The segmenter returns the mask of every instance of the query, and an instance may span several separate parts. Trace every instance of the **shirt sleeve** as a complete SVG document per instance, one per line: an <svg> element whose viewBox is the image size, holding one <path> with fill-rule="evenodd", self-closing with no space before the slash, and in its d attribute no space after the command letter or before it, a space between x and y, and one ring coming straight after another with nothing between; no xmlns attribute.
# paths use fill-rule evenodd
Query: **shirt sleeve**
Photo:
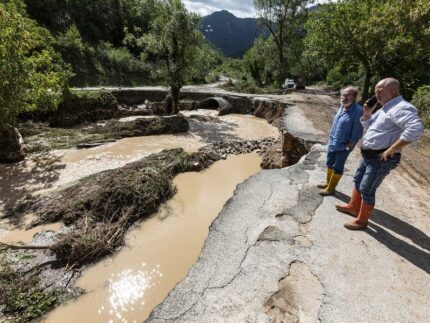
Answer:
<svg viewBox="0 0 430 323"><path fill-rule="evenodd" d="M359 119L362 126L362 128L367 129L369 128L374 121L375 120L375 116L377 115L377 113L371 116L371 117L365 121L363 120L363 116L359 117L361 118Z"/></svg>
<svg viewBox="0 0 430 323"><path fill-rule="evenodd" d="M416 141L424 132L424 127L422 122L418 114L417 109L412 106L404 106L394 115L393 120L394 122L402 131L401 135L399 139L403 141L410 142Z"/></svg>
<svg viewBox="0 0 430 323"><path fill-rule="evenodd" d="M330 135L334 130L334 126L335 128L336 121L338 118L341 111L341 107L336 113L334 117L333 118L330 131Z"/></svg>
<svg viewBox="0 0 430 323"><path fill-rule="evenodd" d="M354 144L358 142L362 136L363 134L363 128L361 119L362 113L361 111L360 113L358 113L354 119L352 127L352 129L350 141L354 143Z"/></svg>

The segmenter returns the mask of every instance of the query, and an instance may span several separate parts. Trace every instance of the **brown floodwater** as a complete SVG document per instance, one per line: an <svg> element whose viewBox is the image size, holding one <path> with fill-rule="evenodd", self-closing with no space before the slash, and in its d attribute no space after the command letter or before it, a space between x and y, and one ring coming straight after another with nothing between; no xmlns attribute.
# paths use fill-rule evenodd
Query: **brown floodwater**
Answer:
<svg viewBox="0 0 430 323"><path fill-rule="evenodd" d="M217 141L250 140L255 140L270 137L279 137L279 130L266 122L266 120L249 115L229 115L219 117L219 121L205 122L190 119L190 130L184 134L150 136L125 138L112 143L89 149L78 150L71 149L54 152L66 166L58 172L58 177L55 182L51 183L50 190L75 181L81 178L104 170L117 168L129 163L140 159L150 154L163 150L181 147L188 152L194 152L204 145ZM203 110L182 112L187 115L202 115L211 117L216 116L217 111Z"/></svg>
<svg viewBox="0 0 430 323"><path fill-rule="evenodd" d="M153 215L127 234L126 242L127 246L114 256L101 262L85 271L76 284L88 292L69 304L62 305L48 315L46 322L141 322L146 319L154 307L162 301L176 284L185 277L190 268L197 259L208 233L208 229L214 218L218 215L226 201L232 196L236 185L260 170L261 157L254 153L245 155L231 156L215 163L208 169L198 173L193 171L175 176L174 183L179 190L171 200L161 206L158 212Z"/></svg>
<svg viewBox="0 0 430 323"><path fill-rule="evenodd" d="M278 130L263 119L254 117L250 115L228 115L217 118L217 111L204 110L181 112L188 116L196 115L205 117L209 117L209 121L201 121L190 118L190 130L184 134L148 136L125 138L109 144L89 149L80 150L76 149L58 150L47 154L25 159L21 162L12 164L0 164L0 217L7 208L13 209L29 195L43 193L72 184L81 178L106 170L121 167L128 163L138 160L148 155L162 150L180 147L189 152L197 151L200 147L215 141L244 140L252 140L270 137L278 137ZM25 231L25 219L18 219L13 223L0 222L0 241L3 241L3 237L9 241L19 241L28 242L34 233L39 232L43 229L55 229L59 225L52 225L36 228L30 231ZM129 117L121 120L133 120L137 117Z"/></svg>
<svg viewBox="0 0 430 323"><path fill-rule="evenodd" d="M8 243L12 243L21 242L26 244L32 241L34 235L43 231L55 231L59 229L62 225L62 223L55 223L43 225L38 226L28 230L26 230L26 226L30 224L36 217L32 214L27 214L24 218L19 220L19 223L16 223L12 220L8 219L4 219L0 220L0 242Z"/></svg>

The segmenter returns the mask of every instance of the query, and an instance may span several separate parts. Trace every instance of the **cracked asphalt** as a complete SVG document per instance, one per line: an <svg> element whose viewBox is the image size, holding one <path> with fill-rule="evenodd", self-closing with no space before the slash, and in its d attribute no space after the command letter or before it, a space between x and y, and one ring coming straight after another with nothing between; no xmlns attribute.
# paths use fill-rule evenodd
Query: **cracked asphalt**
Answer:
<svg viewBox="0 0 430 323"><path fill-rule="evenodd" d="M233 196L212 224L199 258L187 275L154 310L147 321L152 322L371 322L428 322L430 318L430 237L430 221L428 214L430 207L430 187L419 184L398 168L390 174L378 191L377 204L368 229L359 232L347 231L342 224L351 217L335 210L334 205L348 200L352 186L352 178L360 156L356 148L346 165L346 171L334 196L322 198L317 193L316 185L325 179L325 147L317 144L297 164L283 169L263 170L237 186Z"/></svg>

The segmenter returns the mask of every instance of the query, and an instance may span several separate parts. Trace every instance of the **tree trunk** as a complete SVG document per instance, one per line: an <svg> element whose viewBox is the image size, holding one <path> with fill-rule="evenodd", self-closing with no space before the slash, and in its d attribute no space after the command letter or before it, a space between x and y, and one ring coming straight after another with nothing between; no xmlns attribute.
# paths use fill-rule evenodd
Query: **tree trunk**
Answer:
<svg viewBox="0 0 430 323"><path fill-rule="evenodd" d="M20 142L20 135L18 130L12 125L7 124L3 127L0 127L0 163L8 163L15 162L19 161L23 159L25 155Z"/></svg>
<svg viewBox="0 0 430 323"><path fill-rule="evenodd" d="M364 81L363 88L362 97L362 101L363 103L368 99L369 95L369 88L371 76L371 73L369 68L366 68Z"/></svg>
<svg viewBox="0 0 430 323"><path fill-rule="evenodd" d="M172 98L172 114L177 114L179 111L179 95L181 86L174 85L170 87L170 90Z"/></svg>
<svg viewBox="0 0 430 323"><path fill-rule="evenodd" d="M280 63L279 70L279 77L278 81L280 86L282 86L286 78L286 69L284 65L285 65L285 60L283 48L279 48L279 65Z"/></svg>

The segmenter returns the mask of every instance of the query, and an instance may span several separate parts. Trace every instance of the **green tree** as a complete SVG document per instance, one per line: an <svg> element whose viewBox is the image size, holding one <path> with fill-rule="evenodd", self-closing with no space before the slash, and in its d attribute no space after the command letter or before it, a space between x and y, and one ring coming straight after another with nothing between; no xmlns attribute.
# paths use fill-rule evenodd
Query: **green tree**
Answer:
<svg viewBox="0 0 430 323"><path fill-rule="evenodd" d="M426 127L426 128L430 128L430 85L419 87L413 96L413 103L417 108L424 123Z"/></svg>
<svg viewBox="0 0 430 323"><path fill-rule="evenodd" d="M257 11L260 24L266 27L272 36L277 48L278 60L278 85L282 84L288 73L288 65L286 51L292 44L296 38L301 36L301 32L303 29L303 25L306 19L306 6L313 1L307 0L254 0L254 6Z"/></svg>
<svg viewBox="0 0 430 323"><path fill-rule="evenodd" d="M62 62L61 58L51 47L52 38L47 30L39 26L26 16L25 7L21 0L8 0L0 3L0 162L11 162L20 160L25 157L19 140L20 136L15 126L16 122L16 117L19 113L38 108L36 107L56 106L60 100L70 74L69 70Z"/></svg>
<svg viewBox="0 0 430 323"><path fill-rule="evenodd" d="M248 72L254 80L258 86L260 86L273 83L274 79L277 75L276 52L276 46L273 40L273 37L269 37L268 39L263 38L259 38L255 41L253 46L244 54L243 62Z"/></svg>
<svg viewBox="0 0 430 323"><path fill-rule="evenodd" d="M152 22L150 31L139 39L138 42L143 50L143 60L152 55L156 61L162 63L156 65L157 68L155 72L169 85L171 98L169 110L170 108L173 113L177 113L179 109L179 94L182 87L193 75L193 66L198 56L197 54L199 49L202 45L203 37L199 30L200 19L196 14L188 12L180 0L160 0L155 8L157 12Z"/></svg>
<svg viewBox="0 0 430 323"><path fill-rule="evenodd" d="M312 54L321 58L329 68L342 67L343 72L352 66L363 75L362 84L363 100L367 99L372 79L393 76L399 79L405 87L416 86L424 81L428 76L429 52L430 34L428 27L430 8L428 1L420 0L387 0L383 1L377 0L346 0L322 5L312 15L308 21L306 44Z"/></svg>
<svg viewBox="0 0 430 323"><path fill-rule="evenodd" d="M225 58L223 54L216 48L212 44L207 41L203 41L200 47L195 47L195 55L194 62L190 69L190 74L188 79L194 84L199 83L210 81L214 81L214 77L213 72L217 66L221 65Z"/></svg>

